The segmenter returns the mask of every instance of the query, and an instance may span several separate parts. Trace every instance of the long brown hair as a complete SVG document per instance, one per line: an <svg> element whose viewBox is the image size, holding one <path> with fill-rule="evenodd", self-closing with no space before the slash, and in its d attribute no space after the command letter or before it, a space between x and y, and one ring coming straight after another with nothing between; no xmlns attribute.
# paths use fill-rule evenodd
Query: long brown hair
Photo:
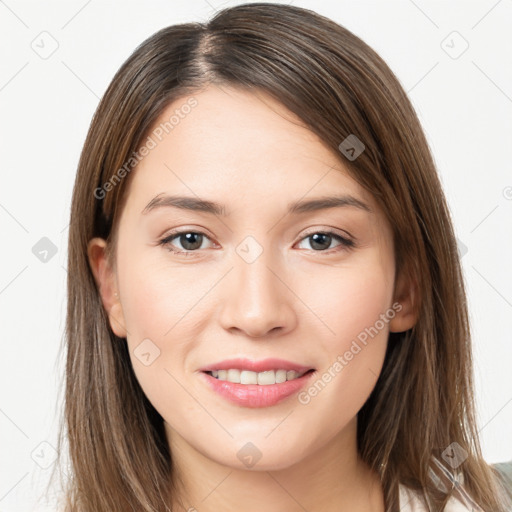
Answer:
<svg viewBox="0 0 512 512"><path fill-rule="evenodd" d="M486 512L505 512L497 472L482 459L475 420L470 336L464 284L451 219L426 139L416 114L397 78L376 52L347 29L311 11L293 6L256 2L222 10L206 23L187 23L164 28L142 43L119 69L98 106L85 141L76 176L71 209L68 256L68 295L65 346L67 350L64 417L59 440L59 453L67 433L70 458L69 479L65 493L65 507L68 512L166 511L177 488L162 418L146 398L132 370L127 345L112 332L87 258L87 242L94 237L106 238L112 265L117 225L134 162L127 166L146 139L158 116L172 101L196 93L212 82L266 92L298 116L338 156L351 175L375 197L393 229L397 273L404 273L417 283L417 324L406 333L390 334L383 370L370 396L358 414L358 448L361 458L381 475L387 511L398 511L398 483L421 491L429 510L441 510L449 497L463 491ZM440 481L439 461L454 442L469 455L459 466L464 480ZM338 147L351 134L364 143L364 151L355 159L347 159Z"/></svg>

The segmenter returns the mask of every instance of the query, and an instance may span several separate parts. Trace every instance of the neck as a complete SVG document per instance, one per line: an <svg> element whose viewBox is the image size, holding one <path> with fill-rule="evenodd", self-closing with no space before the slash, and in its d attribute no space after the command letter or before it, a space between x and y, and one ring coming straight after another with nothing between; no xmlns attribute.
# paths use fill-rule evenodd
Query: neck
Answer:
<svg viewBox="0 0 512 512"><path fill-rule="evenodd" d="M303 511L314 512L384 512L383 494L379 476L358 457L356 435L357 417L341 431L341 432L287 468L275 470L258 470L256 465L250 469L241 469L222 465L198 452L166 423L175 477L179 489L179 496L173 497L172 511L228 512L232 511L259 512Z"/></svg>

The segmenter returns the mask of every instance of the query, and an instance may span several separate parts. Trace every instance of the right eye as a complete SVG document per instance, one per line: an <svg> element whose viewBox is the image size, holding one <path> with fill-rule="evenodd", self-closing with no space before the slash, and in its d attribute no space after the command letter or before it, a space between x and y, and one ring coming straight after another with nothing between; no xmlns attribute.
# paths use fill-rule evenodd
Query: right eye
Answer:
<svg viewBox="0 0 512 512"><path fill-rule="evenodd" d="M165 246L170 251L176 254L181 254L188 255L193 252L197 252L197 249L200 249L205 238L209 239L205 233L189 230L181 230L172 232L163 239L159 241L159 245ZM182 244L183 250L176 250L171 243L175 238Z"/></svg>

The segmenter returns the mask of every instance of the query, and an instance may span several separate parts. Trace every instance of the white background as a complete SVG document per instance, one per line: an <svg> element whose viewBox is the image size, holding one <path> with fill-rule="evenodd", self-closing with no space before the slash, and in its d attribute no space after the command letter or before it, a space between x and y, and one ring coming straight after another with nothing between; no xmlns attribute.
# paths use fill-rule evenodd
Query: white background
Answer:
<svg viewBox="0 0 512 512"><path fill-rule="evenodd" d="M0 216L2 239L0 274L1 349L0 366L0 436L1 449L0 512L55 509L39 497L50 472L62 397L60 393L64 369L59 351L65 322L67 229L72 188L80 152L94 111L115 71L140 42L164 26L191 21L205 21L219 8L240 3L210 0L123 2L88 0L49 2L0 0L0 127L1 159ZM458 237L468 290L473 333L478 414L484 457L490 462L512 460L512 167L512 0L456 1L293 1L294 5L310 8L342 24L372 46L395 72L414 104L428 138L448 199ZM40 261L31 250L42 237L50 238L58 252L46 262ZM46 49L58 44L57 50L44 60L32 48L44 45ZM470 44L467 50L457 58L451 57L463 44L456 31Z"/></svg>

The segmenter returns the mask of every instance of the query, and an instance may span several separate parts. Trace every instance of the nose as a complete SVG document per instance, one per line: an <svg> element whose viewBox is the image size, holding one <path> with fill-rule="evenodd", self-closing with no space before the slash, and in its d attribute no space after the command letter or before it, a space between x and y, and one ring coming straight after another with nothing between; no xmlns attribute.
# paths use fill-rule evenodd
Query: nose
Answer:
<svg viewBox="0 0 512 512"><path fill-rule="evenodd" d="M226 277L227 281L220 319L223 328L233 333L244 333L247 337L259 338L274 335L282 335L295 328L297 317L294 311L292 302L295 295L288 282L287 273L278 268L270 268L265 250L254 262L248 263L240 258L235 260L234 269Z"/></svg>

